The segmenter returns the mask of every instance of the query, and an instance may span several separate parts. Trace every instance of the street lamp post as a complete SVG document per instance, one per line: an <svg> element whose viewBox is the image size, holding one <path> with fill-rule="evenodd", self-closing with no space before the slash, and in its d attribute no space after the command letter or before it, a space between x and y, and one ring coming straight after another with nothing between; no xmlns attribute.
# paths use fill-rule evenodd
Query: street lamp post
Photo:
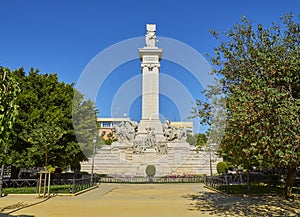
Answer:
<svg viewBox="0 0 300 217"><path fill-rule="evenodd" d="M211 144L209 144L209 156L210 170L210 176L212 176L212 157L211 148Z"/></svg>
<svg viewBox="0 0 300 217"><path fill-rule="evenodd" d="M91 171L90 184L93 185L94 171L94 163L95 153L96 145L98 138L98 132L96 131L93 141L93 147L92 162Z"/></svg>

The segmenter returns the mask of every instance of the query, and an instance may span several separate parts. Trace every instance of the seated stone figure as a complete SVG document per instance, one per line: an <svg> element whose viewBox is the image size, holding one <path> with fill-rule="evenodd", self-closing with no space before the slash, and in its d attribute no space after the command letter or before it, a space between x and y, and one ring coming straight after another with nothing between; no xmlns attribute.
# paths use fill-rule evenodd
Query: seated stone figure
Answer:
<svg viewBox="0 0 300 217"><path fill-rule="evenodd" d="M150 128L148 128L147 131L147 136L145 140L145 146L148 147L154 147L156 142L154 131Z"/></svg>
<svg viewBox="0 0 300 217"><path fill-rule="evenodd" d="M136 132L136 126L130 121L123 121L118 125L114 126L114 128L113 130L115 134L117 139L121 141L131 141L135 138Z"/></svg>
<svg viewBox="0 0 300 217"><path fill-rule="evenodd" d="M166 141L175 141L173 140L185 141L186 139L186 130L182 128L178 129L173 126L172 127L170 123L167 119L166 121L163 128L164 132L164 135L166 139Z"/></svg>

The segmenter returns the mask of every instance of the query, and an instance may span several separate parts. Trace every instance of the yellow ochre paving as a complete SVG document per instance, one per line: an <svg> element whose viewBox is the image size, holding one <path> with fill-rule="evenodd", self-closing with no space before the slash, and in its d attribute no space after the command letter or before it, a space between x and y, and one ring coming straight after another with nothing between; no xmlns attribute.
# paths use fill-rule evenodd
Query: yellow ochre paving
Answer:
<svg viewBox="0 0 300 217"><path fill-rule="evenodd" d="M1 216L16 216L55 217L64 216L77 217L86 216L91 217L95 216L104 217L192 217L196 216L203 217L212 217L221 216L225 217L242 216L300 216L300 203L298 199L292 201L288 201L278 197L271 196L257 197L235 196L229 197L225 195L219 194L204 187L203 184L102 184L97 188L77 196L56 196L38 204L12 212L14 208L42 201L34 196L8 196L0 199L0 211L2 208L2 213L8 213Z"/></svg>

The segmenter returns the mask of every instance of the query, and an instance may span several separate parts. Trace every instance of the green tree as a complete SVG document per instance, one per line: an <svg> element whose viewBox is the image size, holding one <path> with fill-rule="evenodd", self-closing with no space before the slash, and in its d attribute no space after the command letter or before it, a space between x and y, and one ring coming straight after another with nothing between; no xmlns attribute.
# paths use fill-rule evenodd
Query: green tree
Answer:
<svg viewBox="0 0 300 217"><path fill-rule="evenodd" d="M187 134L187 136L186 143L187 141L190 145L195 146L197 143L197 137L196 136L191 134Z"/></svg>
<svg viewBox="0 0 300 217"><path fill-rule="evenodd" d="M300 90L300 24L295 22L292 15L287 15L282 18L282 26L273 23L268 29L259 24L256 29L248 19L242 17L242 22L231 28L226 33L220 34L213 29L212 33L221 44L215 50L215 56L211 60L215 67L213 72L219 76L222 90L226 99L227 119L225 135L220 146L224 159L247 168L252 165L256 165L262 168L284 169L286 173L284 196L288 197L292 196L292 189L296 173L296 168L300 162ZM209 107L202 102L199 115L205 118L209 113Z"/></svg>
<svg viewBox="0 0 300 217"><path fill-rule="evenodd" d="M17 108L18 108L16 101L19 90L17 81L13 77L9 69L0 67L0 165L2 165L1 169L0 180L0 198L2 195L3 173L4 168L4 164L9 163L11 159L7 153L10 148L12 144L11 145L10 135L13 129L16 118L18 114Z"/></svg>
<svg viewBox="0 0 300 217"><path fill-rule="evenodd" d="M93 153L95 138L97 141L97 147L103 146L104 141L100 138L98 138L98 133L99 126L97 123L97 117L96 115L97 111L94 103L90 100L84 100L84 96L79 92L75 89L73 100L73 112L72 110L74 132L76 136L78 144L86 157L91 156Z"/></svg>
<svg viewBox="0 0 300 217"><path fill-rule="evenodd" d="M59 82L56 74L40 74L37 70L31 69L27 76L22 68L13 72L21 87L21 92L18 97L19 113L19 117L14 128L14 135L13 139L14 144L14 148L10 150L10 154L13 158L12 165L19 168L26 166L28 167L37 166L51 165L62 168L75 165L79 165L79 162L87 159L83 152L81 147L77 140L73 124L72 107L73 109L73 98L75 91L73 84L66 84L63 82ZM78 108L92 110L94 115L94 122L96 122L96 113L94 104L83 99L82 93L76 93L81 96L80 100L74 103ZM94 136L87 132L84 137L91 137L90 141Z"/></svg>
<svg viewBox="0 0 300 217"><path fill-rule="evenodd" d="M45 168L48 166L48 162L53 162L53 159L59 157L58 154L64 147L59 142L62 137L66 132L62 129L59 127L46 123L41 123L34 125L34 127L31 131L27 131L24 137L31 145L32 143L31 147L27 148L27 155L32 159L43 159L44 164Z"/></svg>
<svg viewBox="0 0 300 217"><path fill-rule="evenodd" d="M207 143L207 138L205 134L200 133L198 134L187 134L187 137L186 142L190 143L189 144L197 147L200 148L206 145Z"/></svg>

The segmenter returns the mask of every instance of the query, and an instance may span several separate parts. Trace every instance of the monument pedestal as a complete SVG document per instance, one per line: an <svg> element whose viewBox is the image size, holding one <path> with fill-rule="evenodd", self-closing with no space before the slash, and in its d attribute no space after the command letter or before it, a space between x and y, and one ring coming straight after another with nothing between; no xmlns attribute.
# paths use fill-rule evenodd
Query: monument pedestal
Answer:
<svg viewBox="0 0 300 217"><path fill-rule="evenodd" d="M132 147L127 144L119 144L115 148L114 143L108 147L107 146L97 150L97 154L95 155L94 166L94 172L100 174L135 176L146 176L145 170L148 165L154 165L156 168L156 176L178 175L199 174L210 174L210 163L209 158L210 154L209 150L196 150L195 146L190 146L187 142L176 141L176 142L167 142L167 154L160 154L153 148L146 149L144 153L135 154ZM216 164L221 160L216 155L212 154L211 156L213 173L216 173ZM83 162L81 165L81 170L89 172L91 171L91 157L88 162Z"/></svg>

